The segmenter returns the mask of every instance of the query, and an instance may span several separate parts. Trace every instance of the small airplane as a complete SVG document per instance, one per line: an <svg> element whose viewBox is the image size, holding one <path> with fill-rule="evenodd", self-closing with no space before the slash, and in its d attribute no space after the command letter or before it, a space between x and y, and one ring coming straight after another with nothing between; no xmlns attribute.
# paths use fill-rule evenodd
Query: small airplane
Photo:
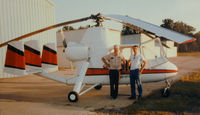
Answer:
<svg viewBox="0 0 200 115"><path fill-rule="evenodd" d="M170 84L168 79L175 77L177 75L178 69L175 65L168 60L163 49L163 45L158 37L163 37L170 40L174 41L178 43L184 43L191 42L196 39L155 25L130 17L126 16L118 15L103 15L99 13L98 14L83 18L75 20L69 21L46 27L16 38L1 44L0 43L0 47L7 45L7 50L4 71L11 74L20 75L35 74L45 78L51 79L65 84L69 84L74 85L73 89L68 95L68 100L71 102L77 102L80 96L92 89L101 89L103 84L109 84L109 79L108 74L109 70L103 67L104 66L101 58L107 54L111 51L114 44L118 44L121 50L128 48L131 48L135 44L120 44L120 36L115 40L111 41L108 39L113 37L108 34L102 34L107 28L102 27L101 24L104 20L114 21L120 23L138 31L143 34L144 34L152 39L148 40L140 44L139 48L140 52L144 57L148 57L148 55L145 55L145 45L151 42L157 41L161 50L159 56L151 60L147 60L148 65L145 68L141 75L141 82L151 82L166 81L166 88L164 88L162 92L163 96L169 96L169 92ZM97 23L97 27L92 27L87 29L87 33L79 42L75 42L71 40L66 39L62 30L61 32L63 40L63 45L65 48L65 54L67 59L71 60L76 67L76 74L72 77L64 77L48 73L58 69L57 62L57 58L56 43L50 43L43 45L42 57L40 52L39 41L37 40L30 40L26 42L20 41L21 40L48 30L53 29L71 24L86 21L90 19L93 20ZM127 65L124 64L121 77L120 84L129 84L129 70ZM88 84L91 84L91 87L83 91L83 87Z"/></svg>

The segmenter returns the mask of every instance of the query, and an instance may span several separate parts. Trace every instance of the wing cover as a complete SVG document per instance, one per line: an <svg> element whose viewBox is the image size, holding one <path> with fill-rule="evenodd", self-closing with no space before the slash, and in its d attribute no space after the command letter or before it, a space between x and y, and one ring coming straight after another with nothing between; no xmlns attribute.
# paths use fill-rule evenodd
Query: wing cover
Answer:
<svg viewBox="0 0 200 115"><path fill-rule="evenodd" d="M178 43L186 43L195 41L196 39L189 36L184 35L174 31L158 26L141 20L130 17L125 16L121 15L103 15L104 18L107 19L116 21L126 25L129 24L130 24L144 30L152 33L159 37L163 37L167 39L171 40Z"/></svg>
<svg viewBox="0 0 200 115"><path fill-rule="evenodd" d="M26 64L26 71L30 73L36 73L42 70L41 64L40 49L39 40L32 40L25 42L24 47L25 60Z"/></svg>
<svg viewBox="0 0 200 115"><path fill-rule="evenodd" d="M23 45L25 44L21 41L12 41L14 42L10 42L7 47L6 57L5 62L4 72L11 74L18 75L26 75L26 71L25 69L26 67L25 62L24 49Z"/></svg>
<svg viewBox="0 0 200 115"><path fill-rule="evenodd" d="M43 46L42 57L42 69L48 71L46 72L50 72L57 71L58 70L57 55L56 44L54 43L48 43Z"/></svg>

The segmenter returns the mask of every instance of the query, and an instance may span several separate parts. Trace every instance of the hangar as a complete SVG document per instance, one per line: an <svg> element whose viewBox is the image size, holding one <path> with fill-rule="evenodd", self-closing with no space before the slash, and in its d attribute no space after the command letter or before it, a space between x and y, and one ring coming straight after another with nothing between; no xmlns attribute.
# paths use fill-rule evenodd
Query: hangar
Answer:
<svg viewBox="0 0 200 115"><path fill-rule="evenodd" d="M49 0L0 0L0 12L1 10L0 17L0 43L2 43L12 39L28 33L42 28L51 25L55 24L55 5ZM56 34L55 30L49 30L51 31L44 32L35 36L30 37L28 40L36 38L38 40L40 40L40 44L41 46L46 43L50 42L56 42ZM6 51L6 47L2 47L1 49L0 47L0 78L16 77L14 75L3 73L3 68L5 60ZM46 39L41 39L41 38L45 38Z"/></svg>

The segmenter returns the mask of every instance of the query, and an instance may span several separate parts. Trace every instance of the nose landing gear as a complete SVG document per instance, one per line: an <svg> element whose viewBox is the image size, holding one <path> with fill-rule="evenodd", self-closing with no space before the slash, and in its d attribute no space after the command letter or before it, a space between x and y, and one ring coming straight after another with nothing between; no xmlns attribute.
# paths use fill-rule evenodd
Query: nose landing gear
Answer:
<svg viewBox="0 0 200 115"><path fill-rule="evenodd" d="M77 93L73 91L71 91L68 95L68 100L71 102L77 102L78 100L78 95L79 97L78 93Z"/></svg>
<svg viewBox="0 0 200 115"><path fill-rule="evenodd" d="M163 89L162 89L161 93L163 97L169 97L170 95L170 90L169 90L171 86L171 83L167 80L164 82L166 83L166 87Z"/></svg>

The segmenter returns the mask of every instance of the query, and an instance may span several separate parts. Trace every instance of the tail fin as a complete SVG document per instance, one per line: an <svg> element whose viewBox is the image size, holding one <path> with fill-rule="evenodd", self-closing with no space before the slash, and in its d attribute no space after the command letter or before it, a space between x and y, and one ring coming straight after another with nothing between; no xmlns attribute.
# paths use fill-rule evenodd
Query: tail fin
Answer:
<svg viewBox="0 0 200 115"><path fill-rule="evenodd" d="M39 41L37 40L31 40L26 42L25 42L24 46L25 52L25 57L26 67L26 71L29 73L35 73L40 72L42 71L41 62L40 52Z"/></svg>
<svg viewBox="0 0 200 115"><path fill-rule="evenodd" d="M22 41L12 41L14 42L10 42L7 47L6 57L5 61L5 65L4 72L11 73L9 74L22 75L26 75L25 64L24 48L24 45Z"/></svg>
<svg viewBox="0 0 200 115"><path fill-rule="evenodd" d="M50 72L58 70L57 62L57 58L56 45L55 43L47 43L49 44L45 44L43 47L42 56L42 69L46 70L46 71Z"/></svg>

